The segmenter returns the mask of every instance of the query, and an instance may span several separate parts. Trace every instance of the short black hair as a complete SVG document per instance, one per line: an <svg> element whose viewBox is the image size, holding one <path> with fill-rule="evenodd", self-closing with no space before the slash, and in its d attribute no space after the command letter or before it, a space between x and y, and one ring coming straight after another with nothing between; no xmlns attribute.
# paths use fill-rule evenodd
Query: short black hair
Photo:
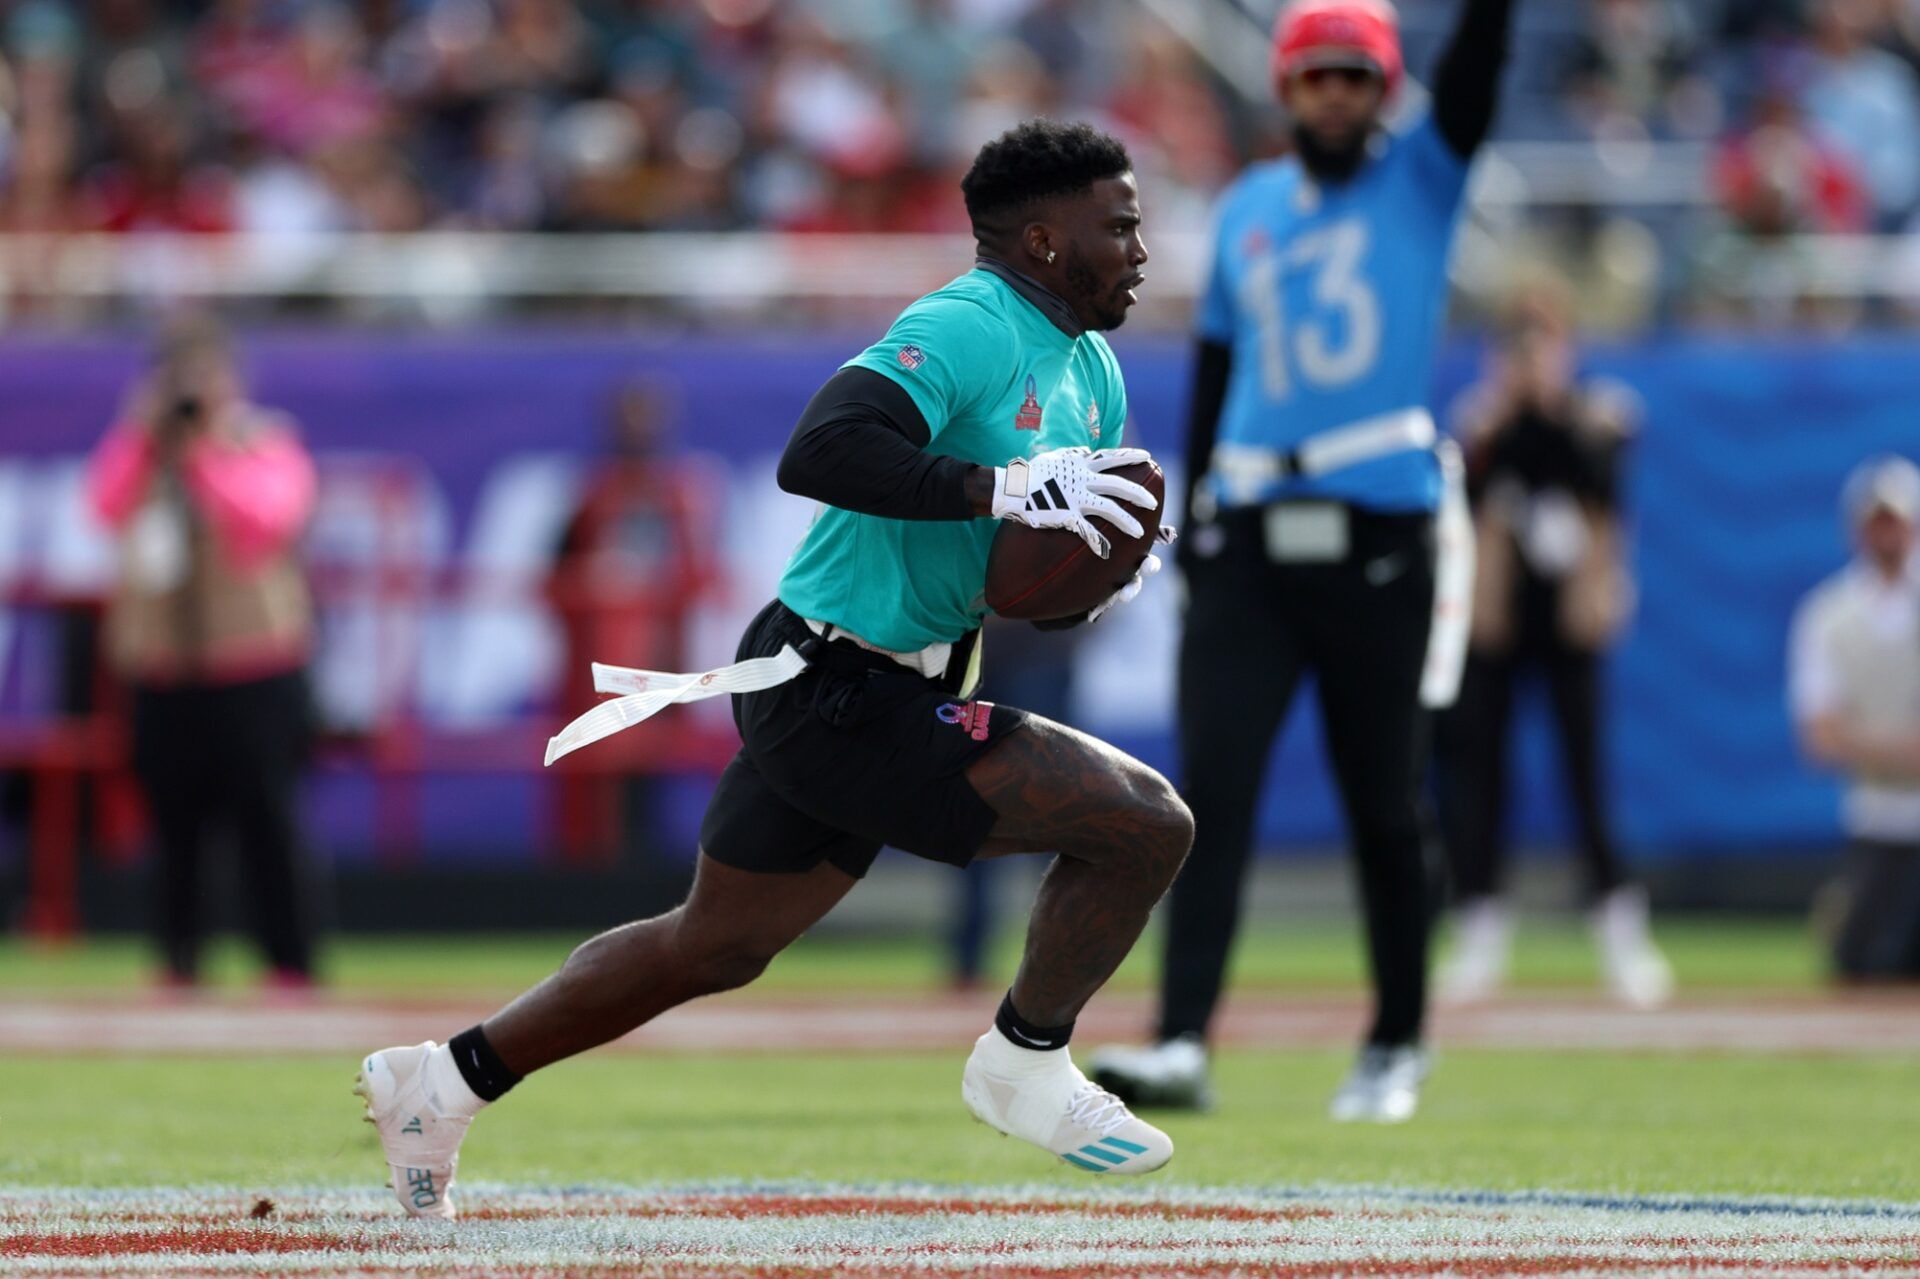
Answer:
<svg viewBox="0 0 1920 1279"><path fill-rule="evenodd" d="M1085 192L1097 181L1122 175L1133 168L1125 144L1085 123L1065 123L1038 117L1022 123L982 147L961 184L967 212L976 233L1003 230L1013 214L1054 196Z"/></svg>

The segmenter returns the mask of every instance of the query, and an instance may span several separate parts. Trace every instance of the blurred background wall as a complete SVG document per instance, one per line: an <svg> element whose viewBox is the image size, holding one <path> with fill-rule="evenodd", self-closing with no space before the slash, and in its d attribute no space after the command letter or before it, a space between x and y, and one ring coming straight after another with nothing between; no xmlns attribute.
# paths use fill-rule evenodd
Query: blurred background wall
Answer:
<svg viewBox="0 0 1920 1279"><path fill-rule="evenodd" d="M323 613L316 683L325 736L309 799L315 843L331 865L380 874L686 862L710 775L731 746L724 707L687 711L628 768L658 780L619 801L617 848L579 814L603 802L534 767L543 737L569 716L567 604L552 585L559 551L609 448L623 390L646 387L673 465L711 490L712 579L672 597L676 646L694 666L724 661L810 513L772 485L773 459L806 396L908 300L967 266L956 179L981 141L1032 113L1085 117L1124 136L1139 164L1151 248L1146 303L1116 341L1131 387L1134 439L1177 457L1190 314L1214 195L1244 162L1282 150L1286 134L1264 83L1266 3L1231 0L795 0L217 0L12 0L0 9L0 765L11 777L1 856L30 916L63 840L84 875L139 865L142 819L113 781L116 703L88 665L86 620L111 572L111 549L83 510L78 460L111 421L158 319L185 305L213 305L235 322L257 398L297 418L322 472L308 559ZM1632 386L1647 408L1627 474L1641 610L1610 679L1620 827L1634 854L1695 901L1734 891L1749 869L1837 844L1834 788L1796 760L1780 686L1792 602L1846 555L1834 501L1843 474L1866 453L1919 447L1920 5L1907 0L1537 0L1527 5L1496 142L1481 162L1455 266L1457 337L1433 383L1439 408L1476 374L1495 300L1535 272L1567 278L1592 341L1584 365ZM1175 592L1156 589L1100 626L1076 652L1075 720L1166 764ZM1277 756L1260 834L1274 856L1329 849L1340 839L1310 717L1298 716ZM1542 733L1530 720L1519 763L1521 838L1551 845L1565 833ZM1426 69L1454 11L1446 0L1405 0L1409 66Z"/></svg>

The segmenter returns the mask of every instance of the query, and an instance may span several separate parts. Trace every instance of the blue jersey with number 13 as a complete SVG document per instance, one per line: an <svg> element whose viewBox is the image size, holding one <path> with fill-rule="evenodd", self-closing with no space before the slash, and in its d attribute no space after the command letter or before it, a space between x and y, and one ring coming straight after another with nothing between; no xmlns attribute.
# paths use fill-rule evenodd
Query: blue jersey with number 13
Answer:
<svg viewBox="0 0 1920 1279"><path fill-rule="evenodd" d="M1382 135L1373 154L1351 182L1331 187L1314 182L1293 157L1253 166L1221 197L1213 263L1198 319L1199 335L1232 348L1231 372L1216 443L1285 451L1320 433L1390 413L1426 407L1447 294L1447 265L1465 186L1468 163L1451 150L1427 115L1404 133ZM1312 478L1270 483L1258 492L1230 491L1215 478L1212 495L1224 507L1280 497L1326 497L1384 511L1433 510L1439 498L1438 468L1430 450L1411 450L1376 458Z"/></svg>

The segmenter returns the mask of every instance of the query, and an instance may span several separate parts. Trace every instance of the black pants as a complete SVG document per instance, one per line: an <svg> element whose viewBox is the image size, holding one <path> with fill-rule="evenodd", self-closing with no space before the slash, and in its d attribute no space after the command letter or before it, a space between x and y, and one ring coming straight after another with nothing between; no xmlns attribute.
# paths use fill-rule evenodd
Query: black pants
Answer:
<svg viewBox="0 0 1920 1279"><path fill-rule="evenodd" d="M133 765L149 807L157 841L158 931L164 962L171 973L186 980L196 977L205 928L202 869L211 837L229 832L251 900L251 918L260 945L272 967L291 973L309 974L312 964L312 930L306 905L297 812L297 786L307 755L311 721L305 673L297 672L229 685L140 686L133 691Z"/></svg>
<svg viewBox="0 0 1920 1279"><path fill-rule="evenodd" d="M1236 926L1266 764L1300 678L1310 670L1317 680L1324 732L1353 844L1378 1003L1368 1042L1390 1046L1417 1042L1422 1031L1432 888L1421 787L1426 751L1426 718L1418 700L1434 590L1432 522L1429 516L1350 512L1351 550L1339 563L1276 563L1267 551L1262 510L1246 508L1223 516L1224 546L1210 558L1188 557L1189 603L1179 665L1179 741L1183 790L1195 817L1196 843L1169 896L1160 1038L1206 1033L1218 1000Z"/></svg>
<svg viewBox="0 0 1920 1279"><path fill-rule="evenodd" d="M1852 980L1910 980L1920 976L1920 843L1897 843L1857 839L1849 852L1845 883L1847 906L1833 957L1837 975Z"/></svg>
<svg viewBox="0 0 1920 1279"><path fill-rule="evenodd" d="M1516 684L1531 670L1540 673L1548 693L1590 898L1597 901L1626 882L1607 817L1602 780L1601 661L1596 653L1567 644L1557 633L1557 607L1545 602L1524 610L1515 646L1508 654L1471 653L1457 704L1440 718L1437 738L1439 815L1456 898L1464 903L1501 893L1508 859L1509 742Z"/></svg>

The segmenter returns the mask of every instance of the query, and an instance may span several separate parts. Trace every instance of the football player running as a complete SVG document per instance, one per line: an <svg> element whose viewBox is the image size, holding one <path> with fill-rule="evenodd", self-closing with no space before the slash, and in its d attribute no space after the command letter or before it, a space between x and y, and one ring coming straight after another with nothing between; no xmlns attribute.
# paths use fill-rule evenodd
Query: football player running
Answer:
<svg viewBox="0 0 1920 1279"><path fill-rule="evenodd" d="M746 985L856 884L884 843L942 863L1041 850L1057 854L1039 888L1019 973L961 1075L962 1100L980 1120L1092 1173L1149 1173L1171 1158L1172 1142L1077 1070L1067 1048L1077 1014L1130 950L1191 845L1192 817L1167 780L1107 744L1042 718L974 698L987 559L999 519L1073 531L1104 559L1108 527L1138 538L1143 528L1126 507L1156 508L1150 492L1111 473L1148 455L1119 445L1128 407L1120 370L1101 332L1124 322L1148 259L1132 165L1122 144L1086 126L1032 120L983 147L962 185L978 246L974 269L907 308L882 340L844 366L809 403L779 465L783 488L823 503L768 605L747 628L736 665L685 683L729 686L744 747L723 772L703 822L695 878L688 900L665 915L616 928L584 942L554 975L448 1043L389 1048L365 1057L356 1085L379 1132L401 1207L414 1216L453 1217L457 1151L473 1117L531 1072L619 1037L685 1001ZM606 702L555 738L549 759L627 722Z"/></svg>

